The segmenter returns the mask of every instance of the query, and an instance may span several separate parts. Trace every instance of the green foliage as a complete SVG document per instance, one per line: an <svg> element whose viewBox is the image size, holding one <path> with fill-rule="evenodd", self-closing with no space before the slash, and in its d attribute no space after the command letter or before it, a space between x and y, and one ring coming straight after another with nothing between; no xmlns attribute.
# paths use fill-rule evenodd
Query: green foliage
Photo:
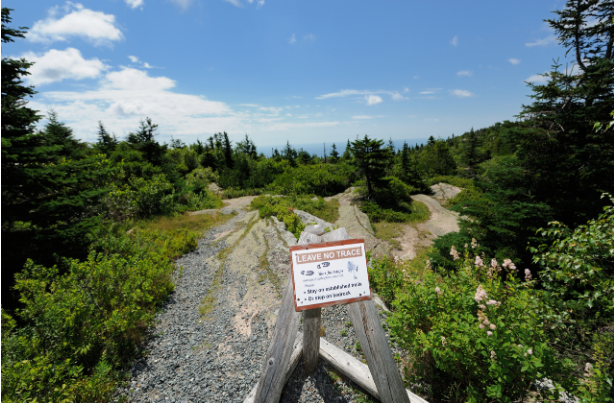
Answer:
<svg viewBox="0 0 614 403"><path fill-rule="evenodd" d="M2 362L2 397L8 401L70 400L106 401L110 395L113 380L112 369L120 367L133 357L142 338L143 332L152 322L156 306L166 299L173 288L171 277L174 267L169 260L156 262L150 258L127 258L91 253L86 261L66 260L67 274L61 275L57 267L44 268L29 261L22 273L18 274L16 287L20 292L24 308L18 311L19 318L27 325L3 337L3 347L7 345Z"/></svg>
<svg viewBox="0 0 614 403"><path fill-rule="evenodd" d="M361 203L360 208L369 218L373 223L382 222L419 222L427 220L430 216L430 212L427 206L420 202L412 201L411 204L407 203L401 203L393 209L394 208L383 208L374 202L365 202Z"/></svg>
<svg viewBox="0 0 614 403"><path fill-rule="evenodd" d="M420 171L424 173L428 176L443 175L449 175L454 173L456 169L456 164L450 152L448 144L443 140L440 139L436 140L433 139L432 144L427 145L420 155L420 161L419 165Z"/></svg>
<svg viewBox="0 0 614 403"><path fill-rule="evenodd" d="M419 387L419 391L429 396L429 401L493 401L510 402L524 399L535 381L548 379L568 390L574 387L568 375L572 367L568 361L558 359L548 340L547 328L542 315L544 305L532 283L519 280L514 267L505 262L503 269L494 260L489 267L466 249L464 259L459 256L456 262L457 270L445 276L426 271L419 281L407 280L392 305L394 312L388 322L397 342L409 352L411 359L406 375L410 383ZM558 390L541 389L539 401L558 396ZM394 269L397 277L401 277L398 269Z"/></svg>
<svg viewBox="0 0 614 403"><path fill-rule="evenodd" d="M549 228L538 230L544 238L539 248L530 248L534 255L533 261L540 267L539 276L548 304L548 316L551 323L551 330L556 336L556 346L562 355L578 357L577 365L581 368L584 364L586 355L599 346L591 345L592 334L597 337L611 326L614 321L614 250L613 246L614 234L614 205L608 205L599 217L577 227L573 231L559 222L551 222ZM614 368L609 373L603 367L601 377L612 379ZM611 355L601 365L614 364ZM614 204L614 199L610 196L610 202ZM614 336L610 328L610 337Z"/></svg>
<svg viewBox="0 0 614 403"><path fill-rule="evenodd" d="M360 174L364 176L366 183L366 197L367 201L373 200L376 196L376 189L385 189L388 185L387 181L383 179L386 175L386 170L392 157L390 149L386 148L382 148L383 140L370 139L366 134L363 139L358 139L352 143L351 149L353 158L352 163Z"/></svg>
<svg viewBox="0 0 614 403"><path fill-rule="evenodd" d="M297 215L293 213L293 209L288 201L281 197L260 196L252 201L251 208L259 211L259 217L264 218L274 216L285 224L288 231L294 234L297 239L298 240L302 231L305 227L305 226Z"/></svg>

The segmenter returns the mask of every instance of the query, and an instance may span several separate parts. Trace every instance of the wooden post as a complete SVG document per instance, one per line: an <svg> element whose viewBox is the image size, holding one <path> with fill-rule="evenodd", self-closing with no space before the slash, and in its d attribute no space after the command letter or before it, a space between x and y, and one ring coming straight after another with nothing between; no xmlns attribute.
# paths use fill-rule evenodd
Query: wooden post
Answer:
<svg viewBox="0 0 614 403"><path fill-rule="evenodd" d="M322 308L316 308L303 311L303 351L304 368L306 373L310 374L317 369L318 360L318 356L320 348L321 309Z"/></svg>
<svg viewBox="0 0 614 403"><path fill-rule="evenodd" d="M400 375L384 332L381 325L377 312L372 300L365 300L352 303L347 305L348 312L359 341L378 391L380 400L385 403L410 403Z"/></svg>
<svg viewBox="0 0 614 403"><path fill-rule="evenodd" d="M278 403L286 380L286 375L298 330L300 319L300 314L295 312L292 280L289 276L284 292L280 309L277 317L274 335L263 364L261 376L257 388L254 403Z"/></svg>

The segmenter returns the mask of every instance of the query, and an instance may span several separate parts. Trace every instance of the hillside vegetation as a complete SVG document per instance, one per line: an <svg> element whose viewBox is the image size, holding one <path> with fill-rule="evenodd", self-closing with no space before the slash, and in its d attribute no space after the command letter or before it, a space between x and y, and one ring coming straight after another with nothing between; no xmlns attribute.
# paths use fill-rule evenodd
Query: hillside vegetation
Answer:
<svg viewBox="0 0 614 403"><path fill-rule="evenodd" d="M36 128L43 116L26 102L36 91L22 82L32 64L25 59L2 58L2 395L4 401L107 401L141 349L145 332L174 287L175 259L193 249L204 231L232 217L221 213L188 215L192 211L221 208L225 199L258 194L252 205L262 218L276 216L297 238L304 226L293 210L298 208L332 223L339 217L338 201L325 199L354 186L360 190L359 206L385 238L387 223L412 223L429 217L425 205L412 201L411 194L430 193L430 186L444 181L463 190L444 206L461 213L460 231L437 238L432 247L408 262L386 257L371 260L370 283L393 311L388 324L393 338L408 352L404 358L406 384L433 402L466 401L555 401L565 392L587 402L614 401L614 175L614 131L609 116L614 109L614 23L612 1L571 1L549 23L564 46L577 55L578 69L572 75L555 62L545 85L530 85L532 104L524 106L517 119L459 135L395 149L393 143L364 136L348 142L342 155L333 143L331 154L319 157L289 144L266 158L248 136L233 144L225 131L188 145L177 139L162 145L155 117L146 117L122 140L108 132L103 122L91 122L98 130L98 140L91 144L78 140L56 112L47 110L45 126ZM2 8L2 44L25 38L25 29L11 27L10 9ZM583 24L589 16L598 22L590 27ZM214 182L222 191L211 191Z"/></svg>

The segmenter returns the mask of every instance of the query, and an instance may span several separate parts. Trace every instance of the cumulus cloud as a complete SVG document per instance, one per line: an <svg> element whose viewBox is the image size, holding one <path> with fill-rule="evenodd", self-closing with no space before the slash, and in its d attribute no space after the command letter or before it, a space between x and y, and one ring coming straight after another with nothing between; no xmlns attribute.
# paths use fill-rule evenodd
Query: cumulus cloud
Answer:
<svg viewBox="0 0 614 403"><path fill-rule="evenodd" d="M257 3L259 7L261 7L265 4L265 0L259 0L258 3Z"/></svg>
<svg viewBox="0 0 614 403"><path fill-rule="evenodd" d="M31 52L26 53L22 56L34 64L29 70L31 75L24 77L28 83L36 86L69 79L79 80L89 78L96 78L109 67L98 59L94 58L87 60L83 58L79 50L72 48L68 48L64 51L53 49L43 54L38 54Z"/></svg>
<svg viewBox="0 0 614 403"><path fill-rule="evenodd" d="M134 9L140 7L142 7L144 4L144 0L125 0L126 4L131 8Z"/></svg>
<svg viewBox="0 0 614 403"><path fill-rule="evenodd" d="M520 63L521 61L520 59L512 58L508 59L508 60L511 64L516 65Z"/></svg>
<svg viewBox="0 0 614 403"><path fill-rule="evenodd" d="M296 42L296 34L295 36L294 32L290 38L288 38L288 42L291 44L297 43Z"/></svg>
<svg viewBox="0 0 614 403"><path fill-rule="evenodd" d="M538 39L533 42L531 42L524 44L528 47L541 46L546 46L550 44L555 42L558 38L554 35L551 35L547 37L542 39Z"/></svg>
<svg viewBox="0 0 614 403"><path fill-rule="evenodd" d="M165 77L150 77L147 72L131 68L123 68L122 70L108 73L105 78L101 83L103 89L129 90L143 92L157 92L167 90L175 86L175 81Z"/></svg>
<svg viewBox="0 0 614 403"><path fill-rule="evenodd" d="M471 92L466 90L455 89L455 90L450 91L451 94L456 96L459 97L471 97L475 95Z"/></svg>
<svg viewBox="0 0 614 403"><path fill-rule="evenodd" d="M458 38L458 36L454 36L450 42L453 46L457 46L459 41Z"/></svg>
<svg viewBox="0 0 614 403"><path fill-rule="evenodd" d="M526 79L525 82L529 83L538 84L545 84L551 79L548 77L543 75L535 74L537 75L533 75Z"/></svg>
<svg viewBox="0 0 614 403"><path fill-rule="evenodd" d="M138 57L131 55L128 56L128 57L131 61L133 63L138 63L139 61Z"/></svg>
<svg viewBox="0 0 614 403"><path fill-rule="evenodd" d="M44 20L36 21L27 35L27 39L34 42L50 43L57 41L67 41L71 38L78 37L88 40L96 45L108 45L115 41L123 40L123 35L116 24L114 15L104 13L90 10L85 8L79 3L75 4L67 2L63 10L66 14L58 18L60 11L60 7L55 7L49 10L48 17Z"/></svg>
<svg viewBox="0 0 614 403"><path fill-rule="evenodd" d="M392 100L398 101L402 100L407 99L407 98L403 96L399 93L397 92L393 92L391 95Z"/></svg>
<svg viewBox="0 0 614 403"><path fill-rule="evenodd" d="M464 70L456 73L459 77L462 76L472 76L473 74L473 72L472 71Z"/></svg>
<svg viewBox="0 0 614 403"><path fill-rule="evenodd" d="M366 105L375 105L383 102L382 98L380 96L376 95L369 95L365 96Z"/></svg>

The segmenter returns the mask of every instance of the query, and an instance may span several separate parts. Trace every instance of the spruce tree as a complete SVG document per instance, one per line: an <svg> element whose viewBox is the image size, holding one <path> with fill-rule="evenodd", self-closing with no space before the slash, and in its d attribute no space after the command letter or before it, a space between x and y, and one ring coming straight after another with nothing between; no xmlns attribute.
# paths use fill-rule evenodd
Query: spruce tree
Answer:
<svg viewBox="0 0 614 403"><path fill-rule="evenodd" d="M392 156L390 148L383 148L384 141L372 139L365 135L362 139L358 139L352 143L353 163L361 174L365 177L367 192L366 196L367 200L374 200L376 188L384 188L387 184L384 178L386 175L386 169Z"/></svg>
<svg viewBox="0 0 614 403"><path fill-rule="evenodd" d="M108 156L114 151L118 143L116 136L109 134L101 121L99 121L98 124L99 125L98 132L98 139L96 143L96 146L100 151Z"/></svg>
<svg viewBox="0 0 614 403"><path fill-rule="evenodd" d="M335 143L333 143L331 149L330 157L330 161L333 163L336 163L339 159L339 153L337 150L337 148Z"/></svg>

